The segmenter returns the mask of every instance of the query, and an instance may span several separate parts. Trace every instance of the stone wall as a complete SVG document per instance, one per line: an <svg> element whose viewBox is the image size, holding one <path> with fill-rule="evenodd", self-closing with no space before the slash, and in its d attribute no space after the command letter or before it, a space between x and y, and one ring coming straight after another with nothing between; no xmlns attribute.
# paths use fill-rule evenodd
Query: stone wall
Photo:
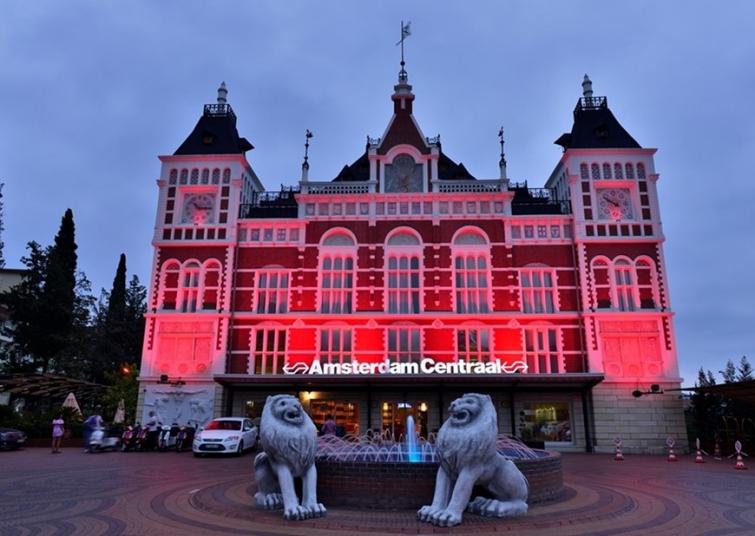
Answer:
<svg viewBox="0 0 755 536"><path fill-rule="evenodd" d="M687 435L682 402L679 391L666 392L662 394L651 394L636 398L631 393L638 388L635 384L602 382L593 388L593 399L596 451L605 453L614 452L614 438L621 437L624 453L665 454L667 437L674 437L678 454L688 452ZM662 390L679 388L681 384L675 383L659 384ZM641 391L648 386L640 386Z"/></svg>

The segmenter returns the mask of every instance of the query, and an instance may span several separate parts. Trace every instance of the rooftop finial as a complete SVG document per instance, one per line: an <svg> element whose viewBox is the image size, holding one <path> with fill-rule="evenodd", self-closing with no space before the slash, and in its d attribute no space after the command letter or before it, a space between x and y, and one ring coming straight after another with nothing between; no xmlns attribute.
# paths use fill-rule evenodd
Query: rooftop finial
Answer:
<svg viewBox="0 0 755 536"><path fill-rule="evenodd" d="M499 159L500 179L502 180L507 180L507 163L505 158L504 145L504 130L502 125L498 134L500 145L500 161Z"/></svg>
<svg viewBox="0 0 755 536"><path fill-rule="evenodd" d="M302 167L302 181L305 182L308 180L308 172L309 168L308 157L308 149L310 144L309 141L313 136L312 132L308 129L306 129L305 134L305 153L303 162Z"/></svg>
<svg viewBox="0 0 755 536"><path fill-rule="evenodd" d="M223 81L218 88L217 93L217 104L227 104L227 97L228 91L225 82Z"/></svg>
<svg viewBox="0 0 755 536"><path fill-rule="evenodd" d="M405 38L411 35L410 24L412 23L408 20L405 25L403 21L401 21L401 36L400 41L395 44L401 46L401 61L400 63L401 69L399 73L399 84L406 84L408 80L408 75L405 69L404 52L404 42Z"/></svg>
<svg viewBox="0 0 755 536"><path fill-rule="evenodd" d="M592 83L588 75L586 73L582 83L583 93L583 97L590 99L593 96Z"/></svg>

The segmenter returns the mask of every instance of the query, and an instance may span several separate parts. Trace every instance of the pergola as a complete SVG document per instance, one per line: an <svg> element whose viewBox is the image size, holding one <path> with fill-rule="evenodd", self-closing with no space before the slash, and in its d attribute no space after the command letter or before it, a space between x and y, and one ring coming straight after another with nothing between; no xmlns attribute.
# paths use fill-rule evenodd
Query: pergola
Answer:
<svg viewBox="0 0 755 536"><path fill-rule="evenodd" d="M34 399L38 402L45 401L53 404L59 401L61 405L68 393L73 392L82 406L88 406L99 400L105 390L106 386L95 383L49 374L18 374L0 375L0 393L10 393L11 399L16 398Z"/></svg>

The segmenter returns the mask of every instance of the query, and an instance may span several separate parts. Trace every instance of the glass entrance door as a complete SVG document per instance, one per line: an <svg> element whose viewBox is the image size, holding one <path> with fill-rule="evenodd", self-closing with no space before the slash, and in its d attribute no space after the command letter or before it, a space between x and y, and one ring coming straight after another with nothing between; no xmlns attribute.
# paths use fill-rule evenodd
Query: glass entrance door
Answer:
<svg viewBox="0 0 755 536"><path fill-rule="evenodd" d="M398 402L394 400L382 401L382 431L384 435L391 437L395 440L404 440L407 434L406 426L408 417L412 415L415 425L415 429L418 437L427 438L428 431L427 426L428 404L424 401L418 400L404 401Z"/></svg>

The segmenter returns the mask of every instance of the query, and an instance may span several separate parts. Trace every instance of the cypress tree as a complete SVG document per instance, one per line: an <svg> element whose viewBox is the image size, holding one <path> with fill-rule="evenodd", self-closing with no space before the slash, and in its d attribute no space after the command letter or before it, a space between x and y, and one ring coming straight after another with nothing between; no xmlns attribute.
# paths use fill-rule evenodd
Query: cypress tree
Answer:
<svg viewBox="0 0 755 536"><path fill-rule="evenodd" d="M125 321L126 315L126 256L122 253L120 257L109 298L107 313L107 322L110 326L115 327Z"/></svg>
<svg viewBox="0 0 755 536"><path fill-rule="evenodd" d="M75 228L71 209L67 209L61 221L60 227L53 244L49 250L47 262L47 271L43 290L42 317L40 321L45 331L44 337L45 343L38 356L41 360L42 372L48 372L51 363L68 344L73 325L74 306L76 286L77 246L75 242Z"/></svg>

